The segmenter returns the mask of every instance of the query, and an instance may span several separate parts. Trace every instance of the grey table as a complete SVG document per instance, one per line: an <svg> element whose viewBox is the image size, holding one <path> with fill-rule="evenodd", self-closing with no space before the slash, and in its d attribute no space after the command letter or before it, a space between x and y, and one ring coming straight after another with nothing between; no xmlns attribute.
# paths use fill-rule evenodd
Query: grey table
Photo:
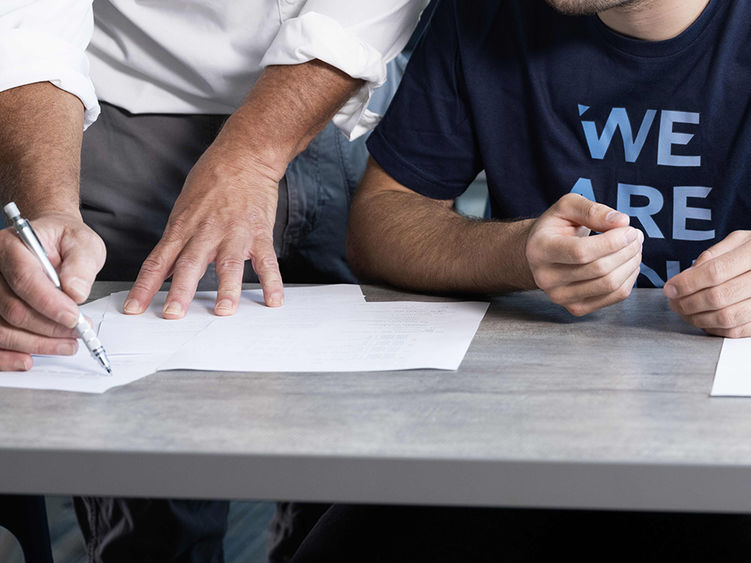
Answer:
<svg viewBox="0 0 751 563"><path fill-rule="evenodd" d="M577 320L536 292L495 298L459 372L425 371L329 374L162 372L100 396L0 388L0 493L83 494L432 504L724 511L751 511L751 401L708 397L722 340L705 336L670 312L659 290L636 290L627 302ZM435 299L366 286L368 300ZM97 285L99 295L123 286Z"/></svg>

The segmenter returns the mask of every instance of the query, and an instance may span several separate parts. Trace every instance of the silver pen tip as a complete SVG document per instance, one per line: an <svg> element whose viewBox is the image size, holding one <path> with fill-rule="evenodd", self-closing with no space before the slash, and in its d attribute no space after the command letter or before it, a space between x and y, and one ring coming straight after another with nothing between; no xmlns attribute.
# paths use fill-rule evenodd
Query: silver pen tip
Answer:
<svg viewBox="0 0 751 563"><path fill-rule="evenodd" d="M96 358L101 366L106 370L108 375L112 374L111 364L105 353L102 349L98 349L95 353Z"/></svg>

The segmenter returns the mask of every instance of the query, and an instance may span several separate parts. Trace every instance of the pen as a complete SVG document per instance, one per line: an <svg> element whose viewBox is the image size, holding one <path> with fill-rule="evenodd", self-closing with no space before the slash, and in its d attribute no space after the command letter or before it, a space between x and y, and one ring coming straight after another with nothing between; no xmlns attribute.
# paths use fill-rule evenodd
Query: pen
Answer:
<svg viewBox="0 0 751 563"><path fill-rule="evenodd" d="M21 216L15 202L10 202L3 208L6 215L11 222L16 232L25 245L34 253L46 274L58 289L62 290L60 280L45 251L29 222ZM103 346L92 328L80 311L75 329L78 335L83 341L93 358L110 374L112 373L111 365Z"/></svg>

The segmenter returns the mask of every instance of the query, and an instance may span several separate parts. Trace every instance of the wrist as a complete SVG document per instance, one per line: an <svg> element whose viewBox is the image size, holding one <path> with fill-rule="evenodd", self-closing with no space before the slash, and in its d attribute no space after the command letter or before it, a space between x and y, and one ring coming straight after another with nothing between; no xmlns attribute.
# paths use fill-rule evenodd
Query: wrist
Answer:
<svg viewBox="0 0 751 563"><path fill-rule="evenodd" d="M244 115L239 111L229 117L210 149L233 162L238 166L259 172L278 183L285 174L287 166L296 153L289 143L281 142L273 132L267 134L263 123L254 123L252 117Z"/></svg>
<svg viewBox="0 0 751 563"><path fill-rule="evenodd" d="M34 198L33 196L19 195L20 196L7 198L4 204L12 201L16 203L23 217L30 220L50 216L63 216L72 220L82 221L82 216L78 205L78 201L73 202L67 201L50 201L45 198Z"/></svg>
<svg viewBox="0 0 751 563"><path fill-rule="evenodd" d="M535 223L535 219L523 219L525 220L497 222L498 230L497 235L492 237L496 242L493 254L495 258L494 278L493 282L496 286L493 291L526 290L538 289L526 255L527 241Z"/></svg>

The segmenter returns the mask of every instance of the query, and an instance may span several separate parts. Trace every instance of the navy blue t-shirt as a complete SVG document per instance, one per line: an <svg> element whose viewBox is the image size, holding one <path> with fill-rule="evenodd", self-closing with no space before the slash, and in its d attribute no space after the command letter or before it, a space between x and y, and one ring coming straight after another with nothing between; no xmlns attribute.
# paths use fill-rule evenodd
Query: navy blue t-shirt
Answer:
<svg viewBox="0 0 751 563"><path fill-rule="evenodd" d="M494 216L501 218L535 218L566 193L573 191L631 215L631 224L646 235L639 285L662 286L667 278L690 266L701 252L735 230L751 228L751 1L712 0L697 20L679 36L663 42L647 42L624 37L606 27L597 16L568 16L558 13L542 0L440 0L431 24L411 60L403 82L386 115L367 143L372 156L396 181L426 196L450 200L463 192L482 168L486 171Z"/></svg>

